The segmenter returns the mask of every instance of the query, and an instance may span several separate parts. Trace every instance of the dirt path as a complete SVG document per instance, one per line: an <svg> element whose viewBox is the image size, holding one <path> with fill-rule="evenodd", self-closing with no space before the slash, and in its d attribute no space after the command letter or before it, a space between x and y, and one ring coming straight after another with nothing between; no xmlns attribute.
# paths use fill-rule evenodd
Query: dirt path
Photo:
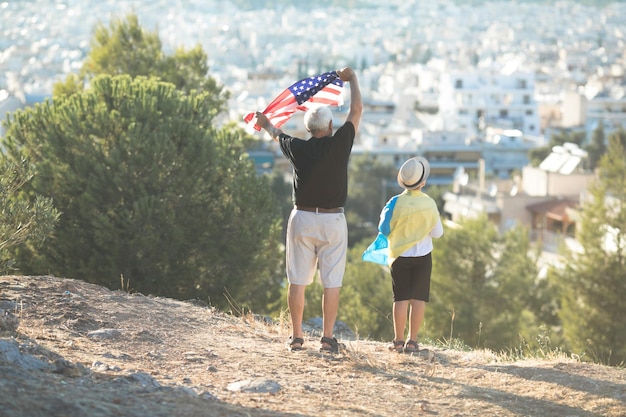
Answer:
<svg viewBox="0 0 626 417"><path fill-rule="evenodd" d="M319 337L307 337L304 351L288 352L283 345L288 336L288 327L250 316L234 317L195 303L116 292L80 281L50 277L0 276L0 373L0 417L209 416L481 416L626 416L626 370L582 363L566 358L507 362L488 352L462 352L431 348L416 357L388 352L386 343L344 340L345 348L337 356L319 353Z"/></svg>

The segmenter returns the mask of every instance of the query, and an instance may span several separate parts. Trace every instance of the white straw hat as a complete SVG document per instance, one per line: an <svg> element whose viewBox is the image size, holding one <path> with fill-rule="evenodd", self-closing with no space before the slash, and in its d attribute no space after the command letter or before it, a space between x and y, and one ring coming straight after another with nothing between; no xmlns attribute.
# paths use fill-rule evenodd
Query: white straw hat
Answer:
<svg viewBox="0 0 626 417"><path fill-rule="evenodd" d="M426 181L430 173L430 165L426 159L422 157L414 157L404 162L398 173L397 180L400 187L409 190L416 189Z"/></svg>

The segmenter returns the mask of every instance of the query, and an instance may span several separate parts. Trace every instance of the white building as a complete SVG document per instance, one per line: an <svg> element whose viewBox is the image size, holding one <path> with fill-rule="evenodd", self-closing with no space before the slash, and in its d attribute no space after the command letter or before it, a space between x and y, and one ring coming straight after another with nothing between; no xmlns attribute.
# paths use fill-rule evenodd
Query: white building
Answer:
<svg viewBox="0 0 626 417"><path fill-rule="evenodd" d="M584 124L587 134L587 138L591 138L593 131L602 123L605 135L607 135L621 127L626 129L626 88L623 86L616 86L616 87L604 89L589 99L585 100L586 108L586 112Z"/></svg>
<svg viewBox="0 0 626 417"><path fill-rule="evenodd" d="M520 130L524 135L540 136L540 122L537 103L534 96L535 81L533 72L497 72L493 70L480 68L466 71L452 71L442 74L440 88L439 109L449 129L459 129L471 135L481 131L490 126L495 127Z"/></svg>

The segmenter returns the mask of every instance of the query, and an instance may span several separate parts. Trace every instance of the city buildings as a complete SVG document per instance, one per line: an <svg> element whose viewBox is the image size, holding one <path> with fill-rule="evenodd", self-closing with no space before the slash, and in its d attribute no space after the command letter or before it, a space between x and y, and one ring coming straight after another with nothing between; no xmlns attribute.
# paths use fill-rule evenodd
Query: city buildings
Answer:
<svg viewBox="0 0 626 417"><path fill-rule="evenodd" d="M461 194L445 201L451 216L475 209L486 211L502 227L515 222L537 225L540 214L571 211L569 202L554 206L546 202L561 198L564 185L555 186L559 181L572 180L577 172L560 173L528 167L528 150L546 143L551 129L581 129L590 134L601 122L607 134L626 124L626 52L626 3L617 1L600 8L566 0L547 4L531 2L482 2L478 5L452 1L394 0L302 10L289 6L241 9L228 2L199 0L88 2L73 0L54 2L36 0L25 2L1 2L0 13L0 118L34 102L50 97L54 83L77 71L88 53L95 25L135 12L145 30L158 31L166 54L180 47L202 46L209 56L210 74L233 93L225 120L235 120L262 140L264 133L243 124L242 115L263 108L282 90L300 78L351 64L358 72L366 109L353 152L397 165L419 153L432 161L430 185L458 186L458 172L478 181L469 196L481 197L480 203ZM281 158L277 149L271 145L255 155L260 173L273 166L267 152ZM289 132L305 136L300 115L296 114L283 128ZM585 189L586 181L574 180L566 196L569 201ZM345 108L335 109L336 123L342 121Z"/></svg>
<svg viewBox="0 0 626 417"><path fill-rule="evenodd" d="M582 169L586 153L574 144L566 143L565 145L556 147L538 167L524 166L520 174L506 180L500 179L486 180L481 168L479 178L471 183L462 175L456 175L453 190L444 194L443 215L456 223L465 218L472 218L484 214L503 232L514 226L523 226L529 231L531 241L540 245L543 251L544 262L552 262L562 243L576 250L579 246L576 242L577 213L586 196L588 188L595 179L595 173Z"/></svg>

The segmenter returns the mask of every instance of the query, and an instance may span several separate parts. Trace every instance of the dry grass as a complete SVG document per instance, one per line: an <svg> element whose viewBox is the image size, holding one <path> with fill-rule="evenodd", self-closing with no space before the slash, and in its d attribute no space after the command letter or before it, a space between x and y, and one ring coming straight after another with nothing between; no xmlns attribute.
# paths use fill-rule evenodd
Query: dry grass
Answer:
<svg viewBox="0 0 626 417"><path fill-rule="evenodd" d="M0 277L0 309L12 311L19 321L18 329L0 328L0 342L16 340L23 355L31 355L55 366L45 371L24 369L0 356L0 415L9 417L26 416L103 417L123 415L128 417L151 416L395 416L399 414L453 416L497 415L502 416L626 416L626 383L624 370L583 363L548 347L534 357L522 357L523 351L498 353L483 350L451 349L457 342L451 340L444 345L422 344L428 350L412 356L388 351L387 344L364 340L342 340L346 347L337 355L319 353L319 337L311 333L305 339L305 351L288 352L284 345L289 335L289 324L286 312L273 321L233 307L234 314L225 314L209 307L173 300L109 290L79 281L45 277L8 277ZM117 337L94 337L92 331L115 328ZM257 389L234 389L248 384Z"/></svg>

